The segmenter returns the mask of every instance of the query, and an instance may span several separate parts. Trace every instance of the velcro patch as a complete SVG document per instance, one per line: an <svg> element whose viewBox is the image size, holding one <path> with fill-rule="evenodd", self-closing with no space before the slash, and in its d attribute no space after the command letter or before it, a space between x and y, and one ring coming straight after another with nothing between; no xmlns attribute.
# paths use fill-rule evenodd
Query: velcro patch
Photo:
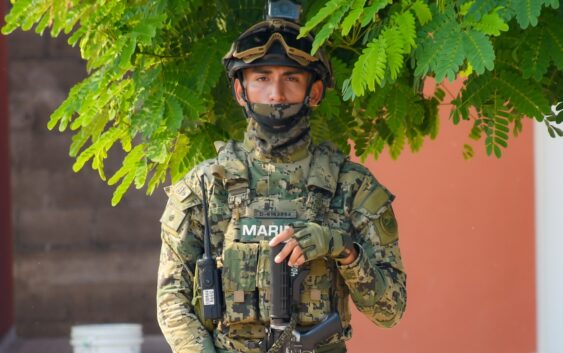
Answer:
<svg viewBox="0 0 563 353"><path fill-rule="evenodd" d="M233 294L233 299L235 303L244 303L244 291L240 290L235 290Z"/></svg>
<svg viewBox="0 0 563 353"><path fill-rule="evenodd" d="M376 213L384 206L390 201L390 197L387 191L382 187L378 187L368 195L364 200L360 206L361 207L365 208L368 212L372 213Z"/></svg>
<svg viewBox="0 0 563 353"><path fill-rule="evenodd" d="M311 289L310 294L310 300L315 301L320 301L321 299L321 291L318 289Z"/></svg>
<svg viewBox="0 0 563 353"><path fill-rule="evenodd" d="M186 185L184 181L181 181L172 186L172 190L171 190L173 194L178 201L182 201L184 200L192 193L189 187Z"/></svg>
<svg viewBox="0 0 563 353"><path fill-rule="evenodd" d="M186 215L185 213L169 205L166 208L160 220L161 223L165 226L176 232L177 232L181 225Z"/></svg>

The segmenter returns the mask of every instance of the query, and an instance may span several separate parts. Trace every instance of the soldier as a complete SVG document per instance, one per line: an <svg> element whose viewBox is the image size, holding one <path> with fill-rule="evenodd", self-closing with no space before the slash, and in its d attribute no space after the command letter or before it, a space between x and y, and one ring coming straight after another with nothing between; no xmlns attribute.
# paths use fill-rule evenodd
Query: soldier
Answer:
<svg viewBox="0 0 563 353"><path fill-rule="evenodd" d="M365 167L352 162L329 143L313 144L310 136L309 113L322 100L325 89L332 87L333 81L329 62L320 49L314 56L310 55L313 37L297 38L300 28L296 23L282 18L270 18L251 27L237 39L224 59L224 64L233 85L235 97L248 116L248 127L243 142L230 141L218 147L218 156L197 166L180 181L166 189L169 199L162 219L162 248L159 267L157 301L158 322L174 353L222 353L275 351L264 344L271 329L271 279L269 255L273 246L285 244L275 259L276 263L287 262L296 269L307 269L307 274L299 288L293 329L305 332L336 312L342 330L315 344L315 352L346 352L345 341L351 338L349 299L351 297L357 308L378 326L393 327L400 319L406 307L406 278L399 251L397 225L391 205L394 196L376 180ZM221 271L223 311L219 320L204 320L200 311L201 291L199 287L197 263L204 251L204 219L200 181L202 175L206 176L211 253Z"/></svg>

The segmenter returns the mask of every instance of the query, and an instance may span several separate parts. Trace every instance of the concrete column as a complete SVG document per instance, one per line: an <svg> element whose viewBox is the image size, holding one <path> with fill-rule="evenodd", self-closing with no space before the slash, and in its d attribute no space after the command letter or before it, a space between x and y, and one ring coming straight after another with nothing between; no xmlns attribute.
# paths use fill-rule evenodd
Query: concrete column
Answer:
<svg viewBox="0 0 563 353"><path fill-rule="evenodd" d="M13 299L12 258L11 218L10 205L10 169L9 136L8 95L7 79L8 75L7 52L5 42L5 36L0 35L0 289L0 328L0 338L7 333L14 322ZM0 0L0 27L3 27L3 20L5 13L5 2Z"/></svg>
<svg viewBox="0 0 563 353"><path fill-rule="evenodd" d="M561 274L563 267L563 138L551 138L543 124L535 124L535 166L536 204L536 235L537 323L538 353L558 353L563 352L563 338L561 334L563 325L563 278Z"/></svg>

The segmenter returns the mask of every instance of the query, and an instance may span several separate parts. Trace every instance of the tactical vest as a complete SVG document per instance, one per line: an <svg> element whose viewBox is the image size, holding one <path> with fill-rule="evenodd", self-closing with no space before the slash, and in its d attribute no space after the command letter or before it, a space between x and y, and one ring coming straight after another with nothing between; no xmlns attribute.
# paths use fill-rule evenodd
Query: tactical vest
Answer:
<svg viewBox="0 0 563 353"><path fill-rule="evenodd" d="M269 240L296 220L310 221L347 231L351 231L351 226L344 216L339 201L335 196L340 168L347 158L327 144L316 145L308 159L288 164L276 171L271 165L249 160L248 154L238 142L230 141L220 149L217 159L217 166L212 169L213 177L222 179L231 219L225 227L219 266L222 266L222 290L224 294L225 311L215 334L216 345L243 351L254 351L259 340L263 338L269 322L270 290ZM319 258L304 264L310 271L302 286L298 320L298 326L307 327L322 321L328 314L337 310L340 315L343 327L349 329L350 315L347 302L348 290L338 272L334 260L327 258ZM340 342L352 334L347 329L342 337L333 337L328 343ZM210 215L222 211L211 208ZM212 199L211 204L222 204Z"/></svg>

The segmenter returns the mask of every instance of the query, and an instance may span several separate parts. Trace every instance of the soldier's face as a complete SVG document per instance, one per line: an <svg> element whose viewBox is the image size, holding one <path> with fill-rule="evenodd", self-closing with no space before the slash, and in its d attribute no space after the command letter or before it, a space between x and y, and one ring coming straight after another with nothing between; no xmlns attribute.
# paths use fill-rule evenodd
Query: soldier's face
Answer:
<svg viewBox="0 0 563 353"><path fill-rule="evenodd" d="M252 103L272 104L287 103L299 103L303 102L311 75L309 72L296 68L281 66L261 66L246 69L243 71L244 83L248 100ZM313 83L311 90L311 105L316 105L319 101L322 95L323 84L320 80ZM242 89L240 80L235 80L235 91L238 103L243 107L245 104L242 95Z"/></svg>

